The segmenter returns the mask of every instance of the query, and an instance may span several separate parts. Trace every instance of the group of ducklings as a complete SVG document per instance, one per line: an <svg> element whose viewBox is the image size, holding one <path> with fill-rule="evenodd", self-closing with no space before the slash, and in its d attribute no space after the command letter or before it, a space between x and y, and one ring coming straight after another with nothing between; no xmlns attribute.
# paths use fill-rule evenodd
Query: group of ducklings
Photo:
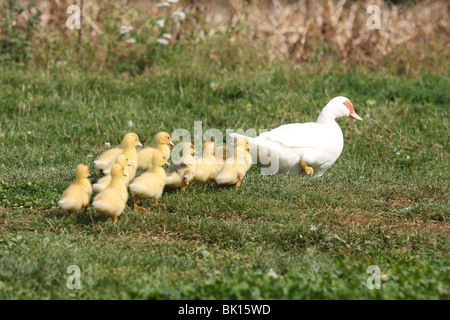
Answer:
<svg viewBox="0 0 450 320"><path fill-rule="evenodd" d="M86 211L94 190L97 193L92 202L93 208L105 217L110 216L114 217L114 224L124 210L129 196L128 186L134 201L134 209L145 210L137 204L139 199L153 199L157 205L166 185L170 186L176 190L180 189L185 192L191 181L202 184L209 182L239 187L252 162L248 139L240 138L235 141L233 156L229 156L225 145L215 150L214 142L208 141L203 144L202 158L193 158L196 153L194 144L190 142L183 142L181 162L173 165L166 172L162 166L167 165L171 155L171 150L169 146L174 146L169 133L161 132L156 135L156 146L144 148L138 151L135 147L142 147L137 134L133 133L126 134L120 147L111 149L103 153L94 163L96 168L100 170L100 179L92 186L88 178L90 177L89 168L86 164L79 164L76 168L76 179L64 192L58 204L61 208L70 212ZM145 170L143 174L135 178L137 169Z"/></svg>

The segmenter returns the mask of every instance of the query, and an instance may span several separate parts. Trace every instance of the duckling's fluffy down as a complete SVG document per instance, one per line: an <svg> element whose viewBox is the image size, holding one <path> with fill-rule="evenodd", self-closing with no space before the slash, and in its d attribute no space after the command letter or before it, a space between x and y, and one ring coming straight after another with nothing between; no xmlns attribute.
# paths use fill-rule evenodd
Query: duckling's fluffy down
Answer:
<svg viewBox="0 0 450 320"><path fill-rule="evenodd" d="M58 201L58 204L61 208L70 212L76 212L81 210L83 205L87 205L89 203L92 190L88 190L88 189L82 186L77 185L73 185L66 189L62 196L61 200Z"/></svg>
<svg viewBox="0 0 450 320"><path fill-rule="evenodd" d="M219 173L216 179L216 183L221 184L230 185L234 185L238 183L238 174L240 174L242 178L244 177L247 171L248 171L246 167L242 165L238 166L229 164L231 165L225 165L224 167Z"/></svg>
<svg viewBox="0 0 450 320"><path fill-rule="evenodd" d="M130 183L130 188L133 198L136 194L140 198L153 198L157 199L161 197L164 187L166 180L165 174L164 177L151 173L145 173L135 179L131 185Z"/></svg>
<svg viewBox="0 0 450 320"><path fill-rule="evenodd" d="M116 215L118 216L125 210L126 203L128 196L126 196L118 190L112 189L107 188L96 196L93 201L92 206L99 212L106 215L112 216Z"/></svg>

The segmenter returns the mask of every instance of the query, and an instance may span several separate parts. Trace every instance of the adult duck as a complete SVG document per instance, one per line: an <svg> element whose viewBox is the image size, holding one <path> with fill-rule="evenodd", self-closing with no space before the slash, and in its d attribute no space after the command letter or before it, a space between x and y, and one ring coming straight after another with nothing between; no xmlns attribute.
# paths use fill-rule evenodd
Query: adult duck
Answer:
<svg viewBox="0 0 450 320"><path fill-rule="evenodd" d="M265 132L254 138L234 133L231 134L232 137L246 137L249 141L252 148L257 151L258 166L264 167L263 174L274 174L279 171L287 173L293 173L297 174L302 173L309 175L322 176L328 168L330 168L339 157L343 149L344 143L342 131L335 119L342 117L352 117L357 120L363 121L363 119L355 113L353 105L349 99L345 97L339 96L334 98L323 108L316 122L298 123L283 125L270 131Z"/></svg>

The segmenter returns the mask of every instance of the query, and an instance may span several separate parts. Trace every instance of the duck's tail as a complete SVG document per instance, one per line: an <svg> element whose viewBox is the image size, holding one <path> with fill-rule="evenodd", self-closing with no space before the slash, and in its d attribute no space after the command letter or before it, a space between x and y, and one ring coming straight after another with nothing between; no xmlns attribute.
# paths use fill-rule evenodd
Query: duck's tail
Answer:
<svg viewBox="0 0 450 320"><path fill-rule="evenodd" d="M266 148L273 151L279 151L279 145L276 143L267 139L259 137L255 137L255 138L236 133L231 133L230 136L234 138L246 138L249 142L249 144L252 149L256 149L258 147L262 148Z"/></svg>
<svg viewBox="0 0 450 320"><path fill-rule="evenodd" d="M66 198L67 199L62 199L58 201L58 206L61 208L65 210L72 211L77 211L81 210L81 203L80 201L76 199Z"/></svg>
<svg viewBox="0 0 450 320"><path fill-rule="evenodd" d="M94 199L94 201L92 204L95 210L99 211L100 213L107 214L112 210L111 205L107 203L100 200L95 201Z"/></svg>
<svg viewBox="0 0 450 320"><path fill-rule="evenodd" d="M100 183L97 183L93 185L93 190L97 193L99 193L105 189L106 187L105 185Z"/></svg>

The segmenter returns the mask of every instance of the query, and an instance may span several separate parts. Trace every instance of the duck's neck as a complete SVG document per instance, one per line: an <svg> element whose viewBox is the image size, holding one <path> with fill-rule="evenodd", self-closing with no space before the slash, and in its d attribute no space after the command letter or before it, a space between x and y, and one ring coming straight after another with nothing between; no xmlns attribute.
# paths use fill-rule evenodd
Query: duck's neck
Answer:
<svg viewBox="0 0 450 320"><path fill-rule="evenodd" d="M250 167L252 162L252 158L248 150L246 150L245 153L245 160L246 166L249 168Z"/></svg>
<svg viewBox="0 0 450 320"><path fill-rule="evenodd" d="M88 179L89 178L83 177L77 177L75 183L78 185L85 185L90 183Z"/></svg>
<svg viewBox="0 0 450 320"><path fill-rule="evenodd" d="M325 107L319 115L317 120L316 122L320 124L327 125L337 125L336 118L336 116L329 112L330 111Z"/></svg>
<svg viewBox="0 0 450 320"><path fill-rule="evenodd" d="M130 163L136 167L137 157L137 152L135 147L125 147L124 152L124 153L128 158L129 163Z"/></svg>
<svg viewBox="0 0 450 320"><path fill-rule="evenodd" d="M149 174L150 173L160 176L165 176L165 174L166 174L164 169L160 166L156 165L155 164L151 170L149 170Z"/></svg>
<svg viewBox="0 0 450 320"><path fill-rule="evenodd" d="M111 181L108 187L113 189L122 190L124 188L124 184L119 175L119 177L115 176L117 177L112 177Z"/></svg>
<svg viewBox="0 0 450 320"><path fill-rule="evenodd" d="M166 144L159 144L158 143L157 148L161 153L166 154L167 154L168 151L170 154L170 147Z"/></svg>

